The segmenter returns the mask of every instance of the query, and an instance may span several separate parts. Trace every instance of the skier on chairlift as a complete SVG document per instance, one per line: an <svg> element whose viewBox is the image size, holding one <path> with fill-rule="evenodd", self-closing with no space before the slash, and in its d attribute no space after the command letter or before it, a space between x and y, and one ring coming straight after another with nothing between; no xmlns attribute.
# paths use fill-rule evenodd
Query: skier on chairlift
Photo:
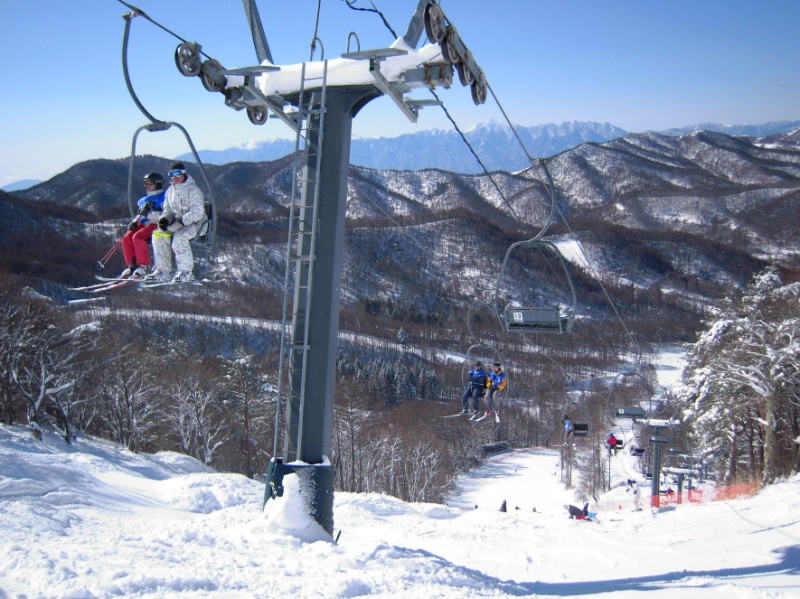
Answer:
<svg viewBox="0 0 800 599"><path fill-rule="evenodd" d="M163 176L155 171L144 176L144 184L147 194L137 201L138 211L136 218L128 225L128 230L121 240L121 244L126 265L125 270L120 274L120 278L127 278L138 279L143 278L150 272L151 262L149 242L162 215L162 210L165 197L164 182Z"/></svg>

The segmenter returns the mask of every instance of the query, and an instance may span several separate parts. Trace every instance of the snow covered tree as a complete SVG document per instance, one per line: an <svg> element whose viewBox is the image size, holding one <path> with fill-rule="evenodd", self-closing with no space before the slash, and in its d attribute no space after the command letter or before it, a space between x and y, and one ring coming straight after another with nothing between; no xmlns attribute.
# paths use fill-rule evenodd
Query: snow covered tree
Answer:
<svg viewBox="0 0 800 599"><path fill-rule="evenodd" d="M225 416L225 410L216 393L209 389L203 378L196 373L183 373L171 381L167 388L171 401L165 408L166 413L171 416L172 428L179 435L184 453L191 455L207 465L212 465L217 452L230 438L230 425Z"/></svg>
<svg viewBox="0 0 800 599"><path fill-rule="evenodd" d="M718 312L716 319L690 352L685 377L684 405L700 445L725 465L725 481L734 482L740 464L747 466L753 478L758 478L762 484L769 484L796 467L794 441L797 435L797 404L792 398L795 393L800 352L800 283L783 286L776 269L768 269L757 277L739 301L726 302Z"/></svg>
<svg viewBox="0 0 800 599"><path fill-rule="evenodd" d="M154 431L161 425L162 419L157 402L161 381L153 361L145 354L132 346L126 346L117 350L116 355L99 370L96 382L96 399L98 424L105 436L134 452L138 452L151 441Z"/></svg>

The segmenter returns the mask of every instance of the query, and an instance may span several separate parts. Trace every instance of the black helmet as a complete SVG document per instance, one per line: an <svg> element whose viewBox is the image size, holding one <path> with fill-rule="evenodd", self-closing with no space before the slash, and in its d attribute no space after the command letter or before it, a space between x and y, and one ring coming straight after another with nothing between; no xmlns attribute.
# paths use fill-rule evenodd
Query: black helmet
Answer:
<svg viewBox="0 0 800 599"><path fill-rule="evenodd" d="M151 181L155 184L155 189L159 190L163 189L163 184L164 180L162 175L156 172L151 172L144 177L144 182Z"/></svg>

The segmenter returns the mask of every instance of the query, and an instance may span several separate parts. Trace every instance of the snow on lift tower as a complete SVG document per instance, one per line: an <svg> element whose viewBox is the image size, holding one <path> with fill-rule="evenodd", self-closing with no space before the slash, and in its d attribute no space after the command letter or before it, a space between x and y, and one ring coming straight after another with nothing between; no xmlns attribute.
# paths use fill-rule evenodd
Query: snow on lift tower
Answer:
<svg viewBox="0 0 800 599"><path fill-rule="evenodd" d="M477 105L485 103L488 90L486 78L453 24L449 22L437 0L420 0L406 32L388 48L344 53L340 58L327 61L327 86L372 86L392 99L411 122L416 122L422 106L440 104L435 100L407 100L404 95L416 88L451 87L455 67L462 85L470 87L473 102ZM301 89L308 91L322 85L325 60L279 66L274 63L258 14L254 0L242 0L249 23L260 65L256 66L226 69L215 59L201 60L200 43L186 41L180 44L175 50L175 63L180 72L187 77L198 76L206 90L224 94L226 105L237 110L245 109L251 122L258 125L265 124L269 111L295 130L300 126L293 110L287 109L287 105L296 105ZM430 42L416 49L424 29Z"/></svg>

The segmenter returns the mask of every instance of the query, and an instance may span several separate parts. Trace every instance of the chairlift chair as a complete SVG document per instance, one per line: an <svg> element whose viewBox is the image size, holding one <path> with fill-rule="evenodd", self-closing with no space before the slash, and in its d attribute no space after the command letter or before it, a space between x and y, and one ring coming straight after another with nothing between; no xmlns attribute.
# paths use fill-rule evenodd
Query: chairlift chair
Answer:
<svg viewBox="0 0 800 599"><path fill-rule="evenodd" d="M496 311L502 325L507 332L530 333L571 333L575 316L577 300L574 286L563 256L554 243L537 239L530 239L512 244L508 249L505 255L498 278L498 285L495 295ZM541 251L545 250L556 256L561 266L569 293L570 304L538 306L523 305L517 306L506 306L501 310L499 304L499 289L500 283L506 271L511 254L519 247L535 248Z"/></svg>

